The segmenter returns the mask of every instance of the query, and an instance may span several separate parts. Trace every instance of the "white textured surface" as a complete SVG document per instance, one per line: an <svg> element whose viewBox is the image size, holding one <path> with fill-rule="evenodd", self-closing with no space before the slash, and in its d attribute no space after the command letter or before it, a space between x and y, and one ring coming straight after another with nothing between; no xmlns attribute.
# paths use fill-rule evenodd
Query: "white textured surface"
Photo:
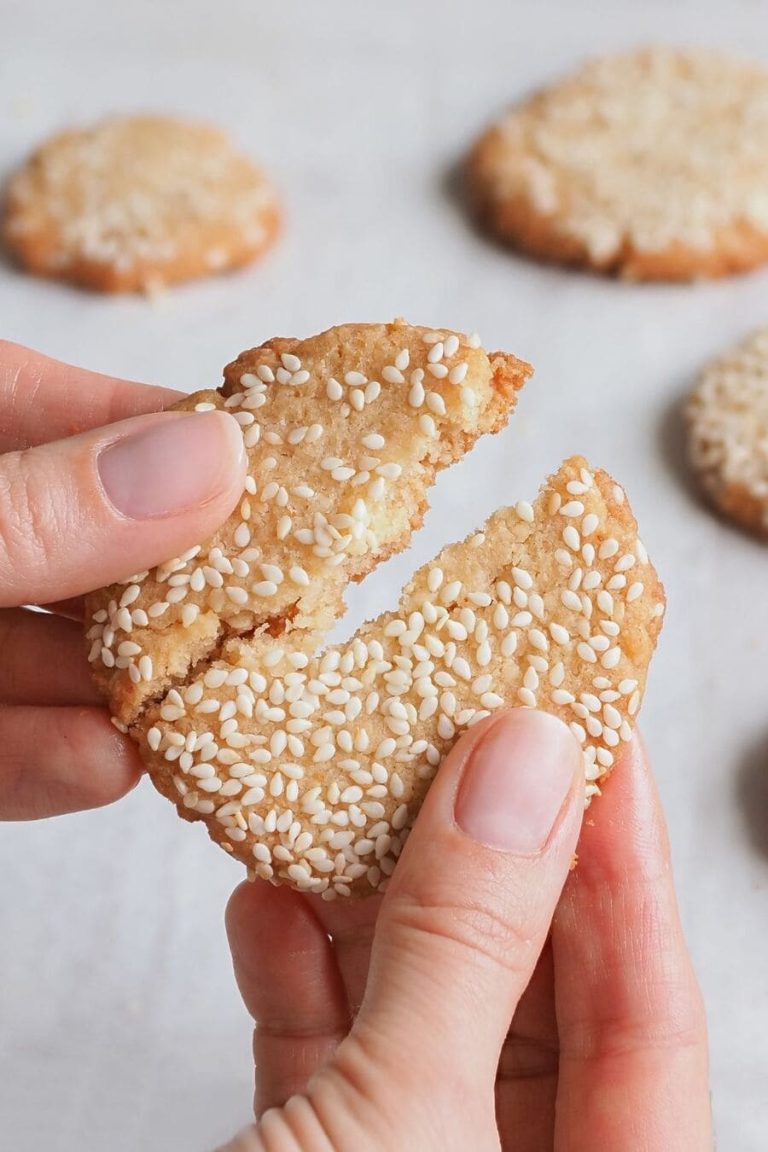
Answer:
<svg viewBox="0 0 768 1152"><path fill-rule="evenodd" d="M486 346L515 350L538 368L510 429L440 480L426 527L408 556L392 563L353 597L353 619L383 608L409 569L476 524L498 504L534 493L541 478L571 451L582 451L624 481L669 592L670 612L642 719L667 805L684 920L711 1014L715 1106L722 1149L761 1152L768 1126L768 980L768 550L719 525L692 500L685 486L670 412L702 361L766 318L767 275L694 288L633 287L534 266L496 249L469 231L450 194L449 170L478 128L510 99L594 51L662 39L752 51L764 43L765 12L756 1L660 3L475 1L470 5L392 0L384 7L347 0L164 4L143 0L118 8L98 2L5 0L0 69L0 168L5 169L48 130L115 110L146 108L203 114L221 123L274 172L286 198L285 240L259 269L175 292L156 306L139 299L104 299L33 281L0 266L1 334L89 367L187 389L215 384L227 358L273 334L308 334L340 320L392 318L481 330ZM221 920L224 901L239 871L145 786L114 810L0 830L0 1142L13 1151L205 1152L249 1115L249 1029L231 980Z"/></svg>

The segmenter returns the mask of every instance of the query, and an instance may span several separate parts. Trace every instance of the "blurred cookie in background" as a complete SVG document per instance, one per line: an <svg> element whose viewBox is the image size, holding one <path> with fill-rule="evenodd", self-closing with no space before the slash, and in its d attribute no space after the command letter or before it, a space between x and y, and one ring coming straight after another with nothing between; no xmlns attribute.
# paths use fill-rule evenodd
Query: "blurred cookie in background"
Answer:
<svg viewBox="0 0 768 1152"><path fill-rule="evenodd" d="M703 489L714 506L725 516L768 540L768 326L757 331L705 369L690 396L686 409L690 461Z"/></svg>
<svg viewBox="0 0 768 1152"><path fill-rule="evenodd" d="M148 115L110 119L88 128L60 133L42 144L9 181L3 224L4 242L19 264L34 274L61 279L103 292L153 291L170 284L242 266L254 260L272 243L279 225L279 210L274 187L250 159L237 151L224 133L209 125L166 116Z"/></svg>
<svg viewBox="0 0 768 1152"><path fill-rule="evenodd" d="M533 255L638 280L687 280L742 272L768 261L768 69L710 51L651 48L593 60L567 79L526 99L489 128L474 146L468 162L467 177L472 204L485 225L500 238Z"/></svg>

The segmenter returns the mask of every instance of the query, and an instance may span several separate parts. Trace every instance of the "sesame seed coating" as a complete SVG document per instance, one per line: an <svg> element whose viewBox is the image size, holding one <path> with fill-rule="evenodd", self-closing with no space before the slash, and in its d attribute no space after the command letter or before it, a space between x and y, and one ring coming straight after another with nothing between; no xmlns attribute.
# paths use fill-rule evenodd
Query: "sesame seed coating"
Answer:
<svg viewBox="0 0 768 1152"><path fill-rule="evenodd" d="M768 70L712 51L654 48L592 60L571 76L518 105L482 136L469 159L468 177L477 210L499 236L536 255L641 279L682 280L746 270L768 260Z"/></svg>
<svg viewBox="0 0 768 1152"><path fill-rule="evenodd" d="M318 651L319 631L281 625L229 637L189 674L134 716L129 726L156 785L189 820L204 820L212 837L257 876L329 898L384 891L434 773L460 733L504 705L539 707L563 718L584 747L585 799L599 793L599 781L611 770L620 744L629 739L664 612L664 591L637 537L635 521L624 496L617 502L613 480L574 457L545 485L535 503L498 510L479 533L448 547L418 571L403 592L397 609L363 626L348 642ZM561 552L569 483L582 484L583 516L597 517L590 541ZM100 597L90 604L92 627L103 628L111 616ZM633 582L643 589L630 600L623 568L631 557ZM607 601L598 597L617 576L624 582ZM228 557L222 548L213 558L221 566ZM601 627L612 625L610 641Z"/></svg>
<svg viewBox="0 0 768 1152"><path fill-rule="evenodd" d="M346 325L303 341L276 339L245 353L226 368L223 389L191 397L177 406L186 410L212 406L235 414L254 414L255 423L242 425L249 463L243 500L214 538L161 565L93 595L89 600L88 652L98 682L120 723L132 724L147 702L185 678L192 665L212 658L229 637L266 630L274 634L297 632L310 647L343 611L343 588L405 545L427 507L426 492L437 471L463 454L480 434L501 428L530 369L512 356L485 353L457 334L451 364L463 363L479 404L469 410L448 381L434 383L445 399L445 410L426 432L406 400L410 379L367 392L386 366L408 359L407 376L423 373L433 344L423 341L424 330L399 321L388 325ZM144 652L152 657L153 676L144 679L133 671ZM362 380L369 398L358 411L347 400ZM345 381L337 400L327 397L328 380ZM253 428L264 429L264 436L252 437ZM125 640L137 648L119 650Z"/></svg>
<svg viewBox="0 0 768 1152"><path fill-rule="evenodd" d="M250 263L273 241L280 218L274 190L261 171L235 149L223 133L208 125L160 116L112 118L89 128L65 132L43 143L18 171L9 184L4 225L4 241L22 265L36 274L69 280L102 291L152 291L171 283Z"/></svg>
<svg viewBox="0 0 768 1152"><path fill-rule="evenodd" d="M768 539L768 328L761 328L706 368L690 395L686 409L690 462L704 490L714 506L730 519Z"/></svg>

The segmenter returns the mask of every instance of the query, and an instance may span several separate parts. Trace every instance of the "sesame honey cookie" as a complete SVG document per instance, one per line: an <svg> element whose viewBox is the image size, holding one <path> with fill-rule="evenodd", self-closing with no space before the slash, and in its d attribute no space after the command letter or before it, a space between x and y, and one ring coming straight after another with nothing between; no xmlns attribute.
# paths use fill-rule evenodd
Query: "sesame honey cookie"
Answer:
<svg viewBox="0 0 768 1152"><path fill-rule="evenodd" d="M305 340L275 339L242 354L226 368L221 390L196 394L176 406L182 409L225 409L241 426L250 466L241 505L213 538L160 566L97 594L91 601L90 656L97 680L120 722L132 724L149 701L186 676L195 664L210 657L230 636L268 631L300 640L310 650L343 612L343 590L350 581L360 581L377 563L404 547L427 508L427 490L438 470L462 456L480 435L503 427L531 367L506 353L485 354L477 337L413 327L400 321L387 325L344 325Z"/></svg>
<svg viewBox="0 0 768 1152"><path fill-rule="evenodd" d="M768 327L755 332L735 348L712 363L703 373L689 399L686 411L691 464L705 492L715 507L731 520L768 539Z"/></svg>
<svg viewBox="0 0 768 1152"><path fill-rule="evenodd" d="M768 260L768 70L712 51L655 48L594 60L570 77L513 108L484 134L471 153L468 169L470 193L480 216L497 235L533 255L644 280L679 280L719 276L752 268Z"/></svg>
<svg viewBox="0 0 768 1152"><path fill-rule="evenodd" d="M227 367L223 390L190 397L188 408L225 407L241 422L250 463L243 501L214 539L174 560L93 595L87 605L89 654L98 684L108 699L117 725L134 737L154 783L187 819L204 821L212 837L258 876L330 898L383 891L436 768L462 731L504 705L540 707L563 717L583 745L587 797L596 793L622 742L629 739L664 610L664 597L621 488L577 457L565 464L532 505L523 502L495 513L482 532L446 549L412 578L395 610L364 626L346 643L323 649L323 636L343 611L343 589L405 543L421 518L435 471L460 456L482 432L497 430L505 421L529 367L507 354L485 354L476 338L396 324L348 325L305 341L272 340Z"/></svg>
<svg viewBox="0 0 768 1152"><path fill-rule="evenodd" d="M4 241L22 266L35 274L62 279L105 292L144 291L251 263L272 242L280 219L275 193L263 173L235 149L224 134L212 126L163 116L142 116L108 119L90 128L65 132L50 139L37 149L10 181L5 209Z"/></svg>

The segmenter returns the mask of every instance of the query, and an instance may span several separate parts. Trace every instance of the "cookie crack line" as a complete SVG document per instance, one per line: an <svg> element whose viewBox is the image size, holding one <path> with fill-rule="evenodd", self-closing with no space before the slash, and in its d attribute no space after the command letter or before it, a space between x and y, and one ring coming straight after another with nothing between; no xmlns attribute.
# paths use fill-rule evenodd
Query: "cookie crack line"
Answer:
<svg viewBox="0 0 768 1152"><path fill-rule="evenodd" d="M215 537L178 558L94 594L87 603L89 655L97 683L108 699L116 724L136 741L154 783L186 819L204 821L213 839L258 877L331 898L384 891L427 789L442 759L462 732L503 706L542 707L567 722L584 749L585 799L597 794L635 720L664 610L664 595L620 486L578 456L564 463L534 501L498 510L481 531L447 548L413 575L395 609L364 625L344 644L322 648L324 636L344 611L343 589L405 544L426 508L426 491L438 470L462 455L482 433L503 426L530 368L509 354L485 354L476 337L396 323L388 325L346 325L303 341L275 339L238 357L226 370L221 392L199 394L184 403L191 408L224 407L240 421L250 462L243 502Z"/></svg>
<svg viewBox="0 0 768 1152"><path fill-rule="evenodd" d="M224 656L226 642L236 634L223 630L206 650L189 669L185 675L170 675L168 684L147 696L137 714L136 721L140 721L148 709L162 701L170 689L180 689L191 678L196 678L204 674L209 667ZM241 641L253 640L262 633L276 638L284 634L286 621L280 617L266 620L263 625L245 630L237 634ZM113 724L126 734L129 730L126 725L113 717Z"/></svg>
<svg viewBox="0 0 768 1152"><path fill-rule="evenodd" d="M243 354L227 368L221 391L200 393L176 406L185 410L219 408L230 412L241 426L250 467L239 508L214 538L148 572L139 573L92 601L89 659L121 722L132 722L155 691L187 675L191 666L210 652L223 633L251 632L276 619L312 644L343 612L343 589L350 580L359 581L379 562L404 547L427 507L427 491L438 471L462 455L483 432L497 431L506 421L530 368L512 356L484 353L477 338L437 333L396 322L390 325L345 325L303 342L279 339ZM158 643L161 637L174 637L172 647Z"/></svg>

